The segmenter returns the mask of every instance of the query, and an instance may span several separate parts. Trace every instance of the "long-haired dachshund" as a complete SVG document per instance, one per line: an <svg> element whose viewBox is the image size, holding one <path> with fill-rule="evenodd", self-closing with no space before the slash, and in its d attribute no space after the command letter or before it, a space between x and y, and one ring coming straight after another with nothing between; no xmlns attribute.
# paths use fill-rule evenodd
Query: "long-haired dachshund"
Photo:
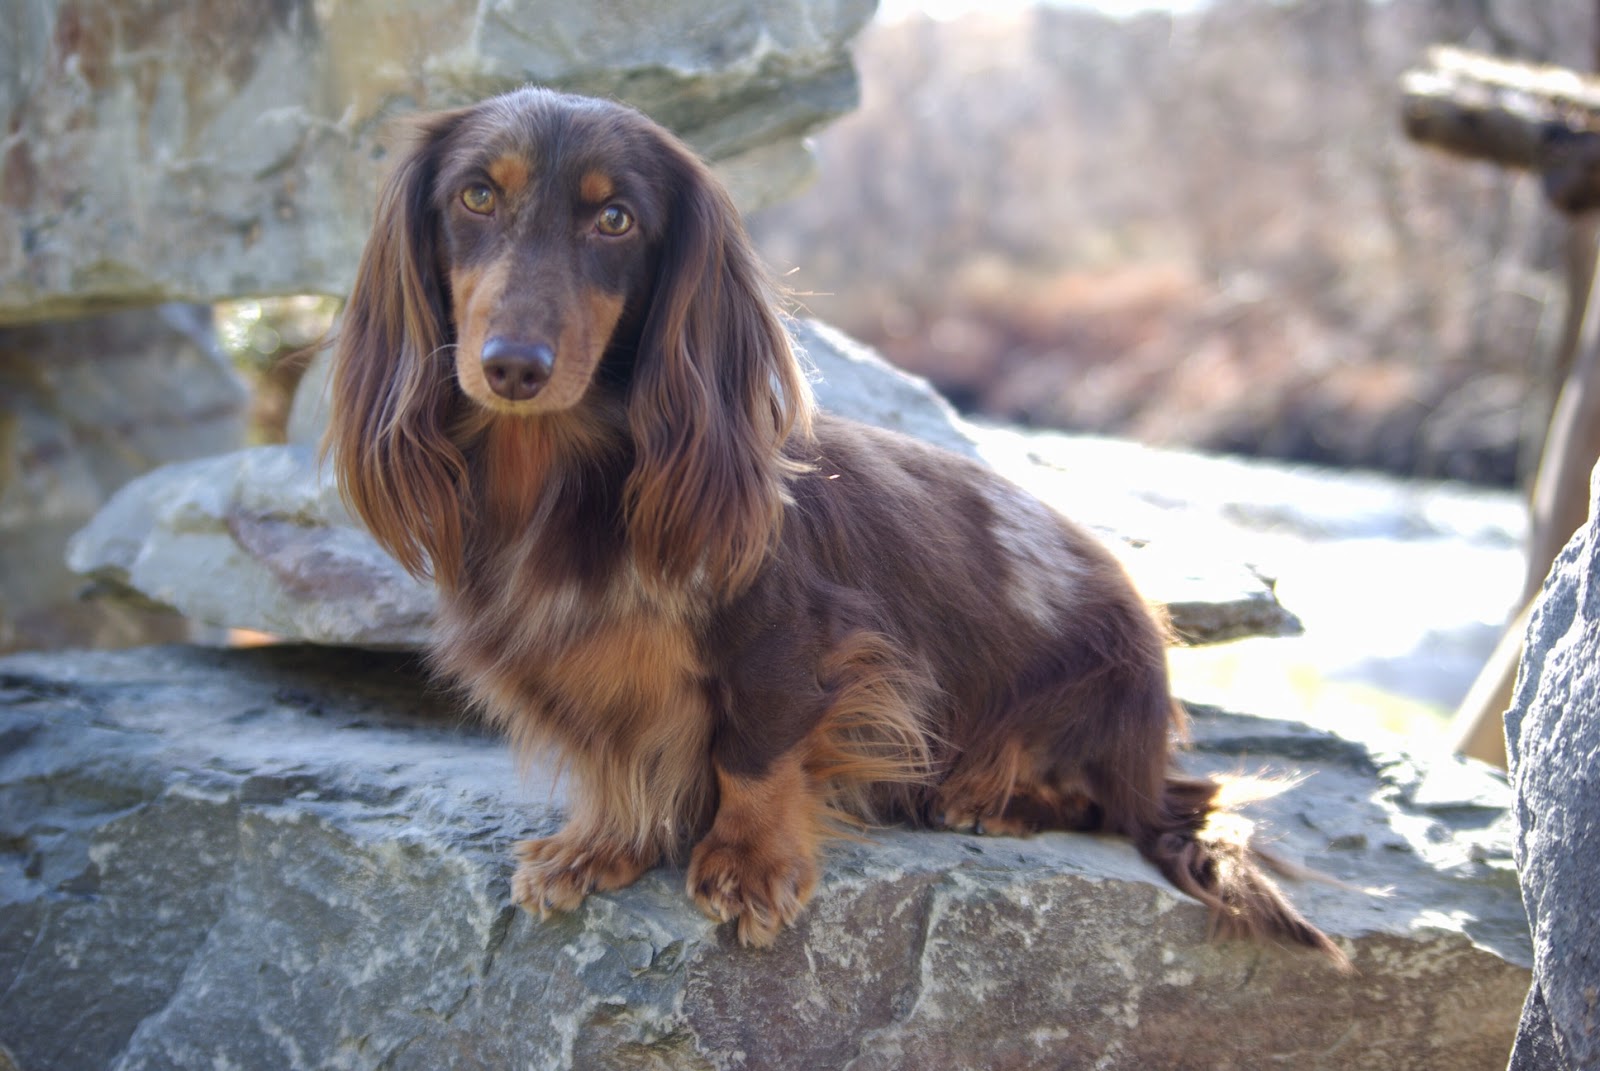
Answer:
<svg viewBox="0 0 1600 1071"><path fill-rule="evenodd" d="M800 913L817 883L819 842L855 822L897 820L1006 836L1053 828L1122 834L1177 887L1212 908L1220 927L1340 952L1284 900L1249 845L1207 827L1222 807L1219 783L1174 775L1170 743L1184 725L1167 683L1164 626L1097 540L982 466L897 435L817 413L761 268L726 192L685 145L640 114L619 105L531 88L423 119L386 185L338 340L328 441L343 493L380 543L414 574L433 576L442 598L432 657L522 749L553 749L573 780L569 821L555 836L519 843L514 899L539 913L574 909L590 891L618 889L689 846L688 893L713 918L736 921L741 942L766 946Z"/></svg>

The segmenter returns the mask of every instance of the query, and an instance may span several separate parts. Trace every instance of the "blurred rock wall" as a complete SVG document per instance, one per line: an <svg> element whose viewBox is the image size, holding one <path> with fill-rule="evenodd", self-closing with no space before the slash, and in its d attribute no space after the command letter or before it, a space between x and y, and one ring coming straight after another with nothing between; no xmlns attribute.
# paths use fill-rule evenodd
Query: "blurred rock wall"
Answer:
<svg viewBox="0 0 1600 1071"><path fill-rule="evenodd" d="M187 0L155 7L132 0L48 0L12 8L15 32L0 36L0 116L9 132L0 177L0 322L75 314L98 302L211 301L238 296L346 291L368 228L392 117L406 112L460 105L531 81L631 101L685 136L699 151L726 165L746 205L787 192L810 168L800 137L856 102L856 81L845 45L873 12L873 1L651 0L647 3L574 5L545 0L397 5L364 0L322 6L303 0L242 4L226 0Z"/></svg>

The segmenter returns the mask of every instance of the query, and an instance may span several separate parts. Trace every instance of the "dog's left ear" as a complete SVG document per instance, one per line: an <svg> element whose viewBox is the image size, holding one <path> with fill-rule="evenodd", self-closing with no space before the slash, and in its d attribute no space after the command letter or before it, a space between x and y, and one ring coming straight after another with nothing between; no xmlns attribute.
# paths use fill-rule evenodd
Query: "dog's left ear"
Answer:
<svg viewBox="0 0 1600 1071"><path fill-rule="evenodd" d="M644 323L629 401L629 420L638 455L627 485L628 529L636 561L646 579L684 582L704 569L703 578L720 594L732 596L750 583L777 538L785 496L785 476L798 467L782 451L791 434L810 435L811 393L773 302L772 288L726 190L693 155L676 144L668 146L677 194L660 257L654 292Z"/></svg>

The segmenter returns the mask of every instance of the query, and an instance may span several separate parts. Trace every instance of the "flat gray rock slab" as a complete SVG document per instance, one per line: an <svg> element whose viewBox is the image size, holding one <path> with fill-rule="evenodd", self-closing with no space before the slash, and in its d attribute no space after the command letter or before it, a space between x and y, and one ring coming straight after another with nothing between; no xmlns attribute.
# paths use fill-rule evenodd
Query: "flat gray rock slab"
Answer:
<svg viewBox="0 0 1600 1071"><path fill-rule="evenodd" d="M120 652L19 655L0 660L0 1040L24 1070L200 1068L849 1068L968 1067L1502 1069L1529 978L1530 951L1512 869L1507 786L1478 767L1384 755L1292 724L1200 711L1191 769L1304 772L1305 783L1259 808L1283 853L1355 886L1392 886L1388 898L1329 883L1293 883L1293 897L1350 952L1359 974L1343 976L1312 954L1207 938L1206 911L1169 887L1121 840L1055 833L1024 840L890 829L832 848L816 900L770 951L743 950L686 900L681 871L662 866L625 891L592 897L579 912L542 922L510 905L511 842L557 828L564 798L542 765L520 778L505 747L483 734L403 656L311 647L224 651L172 646Z"/></svg>
<svg viewBox="0 0 1600 1071"><path fill-rule="evenodd" d="M425 644L437 596L431 586L409 577L344 510L328 469L319 467L309 447L278 446L253 448L198 461L167 466L127 484L68 544L69 567L143 603L169 607L203 624L264 632L290 639L337 645L419 648ZM1254 635L1280 635L1298 631L1299 623L1277 599L1271 584L1242 564L1184 552L1174 544L1124 549L1123 557L1146 596L1167 606L1175 628L1188 643L1208 643ZM1112 546L1122 546L1115 532L1097 524ZM1067 513L1073 504L1058 497L1052 503Z"/></svg>
<svg viewBox="0 0 1600 1071"><path fill-rule="evenodd" d="M436 595L431 587L413 580L353 521L338 499L330 468L316 464L314 448L325 422L325 363L313 368L299 390L291 421L292 445L250 449L159 470L127 485L72 539L67 556L69 566L106 586L213 626L248 629L320 644L415 648L425 644ZM1299 623L1277 600L1271 584L1238 562L1182 550L1178 540L1136 549L1119 538L1118 525L1126 515L1108 502L1127 497L1110 473L1091 481L1067 476L1029 457L1023 438L983 432L968 425L925 381L895 369L874 352L819 322L798 320L791 327L815 372L818 402L833 412L924 439L953 451L983 459L1066 514L1099 529L1112 545L1128 549L1125 558L1147 597L1168 605L1178 632L1190 643L1216 642L1246 635L1278 635L1298 631Z"/></svg>

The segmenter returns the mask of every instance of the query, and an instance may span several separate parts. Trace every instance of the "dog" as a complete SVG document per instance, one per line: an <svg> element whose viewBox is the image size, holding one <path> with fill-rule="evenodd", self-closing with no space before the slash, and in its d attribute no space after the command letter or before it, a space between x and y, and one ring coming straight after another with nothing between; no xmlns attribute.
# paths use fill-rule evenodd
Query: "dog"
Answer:
<svg viewBox="0 0 1600 1071"><path fill-rule="evenodd" d="M817 884L821 843L881 821L1009 836L1056 828L1122 834L1176 887L1211 908L1217 929L1343 953L1290 905L1247 840L1216 833L1224 785L1175 773L1172 754L1186 717L1168 689L1165 624L1098 540L981 465L902 436L817 412L768 281L727 193L690 149L640 113L619 104L528 88L422 119L386 183L336 342L327 442L343 496L380 544L414 575L433 577L442 598L430 658L525 754L554 751L571 783L568 822L553 836L518 843L513 899L538 914L575 909L589 893L622 888L660 861L687 858L688 895L746 945L767 946L799 916Z"/></svg>

